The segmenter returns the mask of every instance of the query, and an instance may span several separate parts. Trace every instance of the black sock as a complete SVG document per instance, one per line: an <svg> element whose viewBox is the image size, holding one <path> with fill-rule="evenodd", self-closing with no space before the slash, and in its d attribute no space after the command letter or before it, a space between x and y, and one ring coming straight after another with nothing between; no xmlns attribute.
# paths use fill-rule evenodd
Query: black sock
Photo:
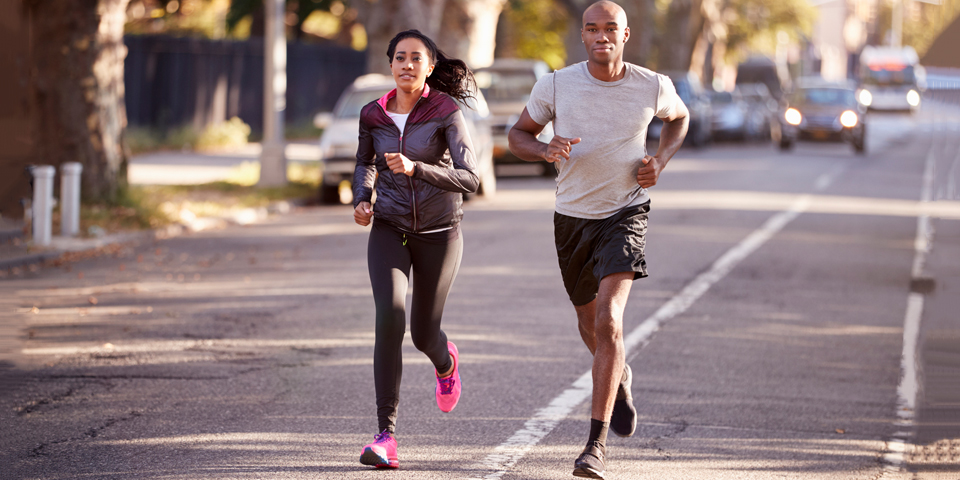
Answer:
<svg viewBox="0 0 960 480"><path fill-rule="evenodd" d="M591 419L591 430L587 445L596 444L603 451L605 451L605 444L607 437L609 425L609 422L605 422L595 419Z"/></svg>

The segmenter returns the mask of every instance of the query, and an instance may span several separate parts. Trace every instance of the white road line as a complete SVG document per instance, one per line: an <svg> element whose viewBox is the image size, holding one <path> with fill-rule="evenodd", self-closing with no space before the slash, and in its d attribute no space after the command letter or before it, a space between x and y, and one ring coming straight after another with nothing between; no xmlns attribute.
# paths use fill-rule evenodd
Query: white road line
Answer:
<svg viewBox="0 0 960 480"><path fill-rule="evenodd" d="M796 199L789 208L771 217L759 228L753 232L715 261L709 270L698 276L647 319L625 336L624 345L628 359L632 350L641 348L648 343L651 337L664 323L685 311L711 287L725 276L739 263L759 248L807 209L811 201L811 195L802 195ZM578 405L588 398L592 391L592 375L589 369L544 408L536 412L523 426L485 458L476 469L490 472L474 478L487 480L499 479L529 451L556 427ZM815 189L824 190L842 173L845 166L840 166L818 179Z"/></svg>
<svg viewBox="0 0 960 480"><path fill-rule="evenodd" d="M920 328L925 298L921 293L909 292L904 324L901 363L901 378L898 387L897 426L901 428L886 444L883 460L895 471L899 471L903 468L908 445L913 433L917 395L919 388L917 369L919 360L917 356ZM933 229L929 215L921 214L917 220L917 232L915 242L915 255L912 270L912 279L922 278L927 255L931 248ZM920 202L926 203L931 201L933 193L933 182L935 163L934 148L930 148L926 161Z"/></svg>

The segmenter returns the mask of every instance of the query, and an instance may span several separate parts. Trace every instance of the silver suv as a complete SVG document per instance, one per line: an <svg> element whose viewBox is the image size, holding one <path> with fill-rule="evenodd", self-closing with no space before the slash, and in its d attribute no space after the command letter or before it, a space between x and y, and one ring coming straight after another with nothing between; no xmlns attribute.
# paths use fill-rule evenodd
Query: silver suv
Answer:
<svg viewBox="0 0 960 480"><path fill-rule="evenodd" d="M368 74L357 78L341 95L332 113L318 113L314 119L314 125L324 130L320 137L321 169L320 201L327 204L352 203L352 183L356 162L356 154L358 147L359 119L362 108L367 104L380 98L396 86L393 77L379 74ZM460 104L477 155L480 181L479 194L489 198L496 193L496 181L493 162L493 143L489 118L490 113L482 93L478 91L476 98L468 99L466 105Z"/></svg>

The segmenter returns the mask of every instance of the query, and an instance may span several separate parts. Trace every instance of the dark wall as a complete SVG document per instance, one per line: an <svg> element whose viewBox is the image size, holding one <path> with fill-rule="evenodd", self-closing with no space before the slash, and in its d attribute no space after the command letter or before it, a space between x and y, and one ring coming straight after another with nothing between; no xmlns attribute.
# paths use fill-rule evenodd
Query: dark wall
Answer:
<svg viewBox="0 0 960 480"><path fill-rule="evenodd" d="M263 92L263 40L226 41L160 36L126 36L125 41L129 51L125 64L126 105L129 125L165 129L186 125L201 128L207 124L237 116L258 132L262 130ZM287 50L287 97L285 118L288 123L308 122L316 112L331 110L340 94L354 79L364 73L366 53L332 45L289 43Z"/></svg>
<svg viewBox="0 0 960 480"><path fill-rule="evenodd" d="M960 17L958 17L948 26L947 26L934 42L921 60L921 65L935 67L960 68L960 53L958 53L957 48L960 43Z"/></svg>

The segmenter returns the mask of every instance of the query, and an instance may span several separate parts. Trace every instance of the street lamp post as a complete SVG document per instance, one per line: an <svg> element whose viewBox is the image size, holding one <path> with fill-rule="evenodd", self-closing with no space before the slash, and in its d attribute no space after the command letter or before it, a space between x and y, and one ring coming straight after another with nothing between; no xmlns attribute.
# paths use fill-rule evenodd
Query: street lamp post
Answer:
<svg viewBox="0 0 960 480"><path fill-rule="evenodd" d="M265 0L264 71L264 123L260 169L259 186L269 187L284 186L287 182L286 169L286 160L284 152L284 118L286 87L286 45L284 21L285 0Z"/></svg>

